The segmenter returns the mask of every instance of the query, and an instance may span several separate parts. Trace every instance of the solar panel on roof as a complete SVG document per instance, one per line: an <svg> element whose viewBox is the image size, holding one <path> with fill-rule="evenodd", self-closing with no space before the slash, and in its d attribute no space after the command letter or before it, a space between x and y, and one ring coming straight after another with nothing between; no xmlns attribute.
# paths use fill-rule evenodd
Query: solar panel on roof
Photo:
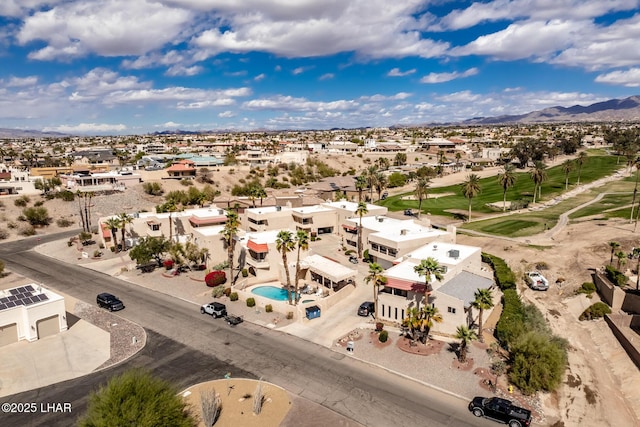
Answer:
<svg viewBox="0 0 640 427"><path fill-rule="evenodd" d="M5 303L9 301L10 300L6 297L2 297L1 299L0 297L0 303Z"/></svg>
<svg viewBox="0 0 640 427"><path fill-rule="evenodd" d="M43 301L48 300L48 296L45 294L41 294L40 296L40 300Z"/></svg>
<svg viewBox="0 0 640 427"><path fill-rule="evenodd" d="M14 301L18 298L14 295L9 295L11 296L8 296L9 301Z"/></svg>
<svg viewBox="0 0 640 427"><path fill-rule="evenodd" d="M25 287L28 291L33 292L34 290L33 286L31 285L29 285Z"/></svg>
<svg viewBox="0 0 640 427"><path fill-rule="evenodd" d="M15 295L19 293L20 292L16 289L10 289L10 293L13 295Z"/></svg>
<svg viewBox="0 0 640 427"><path fill-rule="evenodd" d="M27 297L23 299L20 301L24 303L24 305L29 305L34 303L35 302L31 297Z"/></svg>
<svg viewBox="0 0 640 427"><path fill-rule="evenodd" d="M18 299L20 300L16 300L16 302L15 300L16 306L21 305L27 305L24 300Z"/></svg>
<svg viewBox="0 0 640 427"><path fill-rule="evenodd" d="M23 287L18 287L17 290L21 293L27 292L25 291L27 290Z"/></svg>
<svg viewBox="0 0 640 427"><path fill-rule="evenodd" d="M7 308L6 304L2 303L0 303L0 310L6 309Z"/></svg>
<svg viewBox="0 0 640 427"><path fill-rule="evenodd" d="M10 301L6 303L6 304L8 308L14 307L17 305L14 302Z"/></svg>

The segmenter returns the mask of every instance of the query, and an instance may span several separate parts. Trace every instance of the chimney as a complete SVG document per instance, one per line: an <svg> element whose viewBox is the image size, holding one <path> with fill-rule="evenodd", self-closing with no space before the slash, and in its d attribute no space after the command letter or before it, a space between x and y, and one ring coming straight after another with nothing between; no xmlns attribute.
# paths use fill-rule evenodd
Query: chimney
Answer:
<svg viewBox="0 0 640 427"><path fill-rule="evenodd" d="M407 231L409 230L403 229L400 231L400 234L404 236L405 235L407 235Z"/></svg>

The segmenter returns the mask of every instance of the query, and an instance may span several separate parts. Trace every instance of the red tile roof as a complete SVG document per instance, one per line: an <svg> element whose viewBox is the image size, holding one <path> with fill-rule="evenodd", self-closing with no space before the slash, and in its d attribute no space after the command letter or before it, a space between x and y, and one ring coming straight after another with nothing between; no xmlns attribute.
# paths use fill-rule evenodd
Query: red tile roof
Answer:
<svg viewBox="0 0 640 427"><path fill-rule="evenodd" d="M247 245L247 247L257 253L264 253L268 252L268 245L265 243L258 243L251 241L253 240L248 240Z"/></svg>

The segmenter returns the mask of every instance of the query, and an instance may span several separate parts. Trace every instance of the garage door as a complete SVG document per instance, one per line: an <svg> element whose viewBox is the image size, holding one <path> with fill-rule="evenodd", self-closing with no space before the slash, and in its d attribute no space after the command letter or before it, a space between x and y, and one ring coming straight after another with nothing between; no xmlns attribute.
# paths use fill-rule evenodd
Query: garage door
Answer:
<svg viewBox="0 0 640 427"><path fill-rule="evenodd" d="M59 324L58 315L56 315L37 321L37 325L38 339L41 339L48 336L54 335L60 332Z"/></svg>
<svg viewBox="0 0 640 427"><path fill-rule="evenodd" d="M7 345L18 341L18 332L17 323L10 324L0 327L0 346Z"/></svg>

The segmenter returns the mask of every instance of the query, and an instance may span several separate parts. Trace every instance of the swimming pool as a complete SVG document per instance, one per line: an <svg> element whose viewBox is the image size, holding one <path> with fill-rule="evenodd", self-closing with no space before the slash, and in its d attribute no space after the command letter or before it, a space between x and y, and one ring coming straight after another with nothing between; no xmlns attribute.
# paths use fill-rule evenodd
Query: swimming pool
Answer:
<svg viewBox="0 0 640 427"><path fill-rule="evenodd" d="M260 286L251 290L252 293L263 297L278 301L288 301L288 297L286 289L278 287L272 286ZM293 292L292 297L293 299Z"/></svg>

